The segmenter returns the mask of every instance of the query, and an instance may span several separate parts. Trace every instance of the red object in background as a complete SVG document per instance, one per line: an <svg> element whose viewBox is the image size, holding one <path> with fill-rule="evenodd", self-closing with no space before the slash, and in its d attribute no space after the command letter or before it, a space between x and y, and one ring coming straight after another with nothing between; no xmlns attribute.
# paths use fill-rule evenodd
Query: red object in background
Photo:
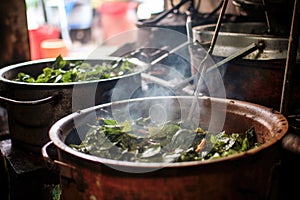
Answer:
<svg viewBox="0 0 300 200"><path fill-rule="evenodd" d="M59 55L63 56L61 57L66 57L68 54L68 50L64 41L65 40L59 39L46 39L48 40L43 40L41 44L41 49L42 57L45 58L55 58Z"/></svg>
<svg viewBox="0 0 300 200"><path fill-rule="evenodd" d="M29 36L30 48L31 60L41 59L43 56L42 57L42 52L41 45L42 41L49 39L58 39L60 36L60 30L56 27L48 25L42 25L37 28L38 29L33 29L29 30Z"/></svg>
<svg viewBox="0 0 300 200"><path fill-rule="evenodd" d="M124 31L127 31L135 27L135 25L128 15L128 12L132 9L136 9L137 3L133 2L105 2L101 4L101 5L98 9L99 14L100 12L101 18L101 24L103 28L104 34L104 39L107 39L115 35Z"/></svg>

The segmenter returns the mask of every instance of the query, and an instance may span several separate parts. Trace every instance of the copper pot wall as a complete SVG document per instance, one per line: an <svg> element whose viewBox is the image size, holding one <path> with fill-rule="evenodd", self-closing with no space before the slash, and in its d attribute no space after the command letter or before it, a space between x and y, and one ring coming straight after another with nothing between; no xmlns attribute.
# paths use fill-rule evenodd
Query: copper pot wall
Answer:
<svg viewBox="0 0 300 200"><path fill-rule="evenodd" d="M219 69L222 74L227 98L247 101L259 104L279 110L283 85L283 81L288 47L288 38L267 34L267 27L265 23L249 22L242 23L226 23L222 24L214 50L211 57L217 62L226 58L232 55L236 52L254 43L262 42L265 46L262 50L257 50L241 58L239 58L220 67ZM214 23L207 25L194 27L193 32L194 38L201 44L209 42L214 34ZM299 107L300 93L300 79L296 78L290 81L294 86L291 99L289 103L289 109L293 110ZM295 74L300 74L300 68L295 66ZM209 72L206 76L208 82L210 78ZM194 56L198 56L196 53Z"/></svg>
<svg viewBox="0 0 300 200"><path fill-rule="evenodd" d="M278 186L275 181L269 181L273 178L278 178L274 172L281 158L281 140L288 130L288 123L284 116L274 110L258 105L242 101L203 97L198 99L198 105L196 109L200 108L193 118L199 119L199 126L213 130L224 130L228 132L243 132L251 126L255 128L258 139L262 145L254 149L228 157L213 160L176 163L139 163L119 161L101 158L79 152L69 147L70 143L80 143L79 138L84 138L85 131L89 122L94 121L96 117L102 116L117 110L119 114L138 114L147 116L152 108L159 104L161 115L167 114L165 119L186 118L185 113L189 110L193 97L182 96L178 97L150 97L110 103L89 108L62 118L52 126L49 133L51 141L43 147L42 152L48 167L60 174L63 199L188 199L267 199L279 192ZM58 158L49 157L48 151L53 143L58 152ZM169 112L176 116L168 115Z"/></svg>
<svg viewBox="0 0 300 200"><path fill-rule="evenodd" d="M146 70L146 65L137 67L135 72L126 75L113 78L90 81L86 81L67 83L30 83L18 82L13 80L19 72L27 73L36 76L42 72L42 69L54 63L55 59L46 59L24 62L2 68L0 72L1 90L0 102L6 107L7 111L9 127L9 135L11 138L13 146L34 152L39 153L42 146L49 141L48 132L51 125L56 121L64 116L80 109L108 102L112 100L112 96L113 90L119 82L124 82L119 84L124 85L126 93L119 92L117 99L127 99L129 95L138 94L141 86L141 72ZM114 63L118 58L108 57L100 60L66 59L74 62L80 60L93 65L104 63Z"/></svg>

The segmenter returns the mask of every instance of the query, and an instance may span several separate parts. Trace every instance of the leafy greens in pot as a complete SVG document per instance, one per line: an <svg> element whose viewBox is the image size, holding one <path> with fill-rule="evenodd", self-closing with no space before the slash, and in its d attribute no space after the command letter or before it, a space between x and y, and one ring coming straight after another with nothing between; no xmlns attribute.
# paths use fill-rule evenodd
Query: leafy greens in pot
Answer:
<svg viewBox="0 0 300 200"><path fill-rule="evenodd" d="M72 82L87 81L103 79L107 79L124 75L130 73L134 72L134 65L126 60L120 61L123 63L117 65L107 64L109 63L97 64L92 66L91 64L81 61L76 61L72 62L68 60L64 60L59 54L54 63L50 66L44 68L42 73L35 77L32 76L23 72L18 73L17 77L13 80L18 81L32 83L65 83Z"/></svg>
<svg viewBox="0 0 300 200"><path fill-rule="evenodd" d="M195 161L200 161L219 158L242 152L253 148L259 146L256 136L254 128L249 128L245 133L234 133L228 134L223 131L219 133L211 133L200 128L192 130L181 121L170 121L160 124L153 124L149 118L141 118L131 121L125 121L119 124L116 120L108 118L99 118L96 124L91 125L83 141L79 144L70 144L70 147L81 152L104 158L126 161L137 162L172 162Z"/></svg>

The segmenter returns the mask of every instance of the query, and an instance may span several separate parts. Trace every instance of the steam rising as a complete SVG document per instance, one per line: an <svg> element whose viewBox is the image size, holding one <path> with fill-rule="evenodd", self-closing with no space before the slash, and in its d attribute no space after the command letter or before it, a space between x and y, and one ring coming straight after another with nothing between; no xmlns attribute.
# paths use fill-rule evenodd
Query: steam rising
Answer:
<svg viewBox="0 0 300 200"><path fill-rule="evenodd" d="M159 62L154 65L150 65L146 75L156 68L154 67L167 69L160 78L167 80L169 85L161 85L154 82L141 80L132 81L124 78L119 79L112 90L106 91L106 95L110 96L111 103L107 104L110 108L111 114L114 119L121 122L125 120L135 119L141 116L150 116L152 121L157 123L169 120L176 119L186 120L188 115L191 102L181 97L188 95L180 90L175 90L173 86L184 81L191 76L199 74L199 64L203 58L205 52L201 46L195 45L189 45L167 56ZM134 35L138 38L122 43L112 55L115 57L137 56L142 62L147 63L153 59L153 52L160 52L154 55L156 58L167 53L179 45L187 41L187 36L178 32L167 29L159 28L140 28L140 29L122 33L103 43L109 43L113 40L115 45L119 41L123 41L129 35ZM207 97L207 101L197 102L191 121L193 128L198 127L205 123L209 125L206 128L210 131L221 131L225 120L226 108L219 105L214 105ZM98 90L98 83L89 84L89 89L75 85L73 89L73 97L72 107L74 112L88 107L97 106ZM212 70L209 75L204 77L205 83L201 89L201 93L206 96L218 97L225 98L225 90L221 74L219 70ZM149 168L133 168L126 164L121 166L107 163L109 166L118 170L133 173L143 173L159 169L163 165L155 165ZM107 56L107 52L103 51L103 46L100 46L93 51L87 59L102 59ZM195 76L195 80L189 82L186 86L190 92L189 96L193 95L194 85L199 77ZM85 132L78 127L82 124L80 121L74 123L78 125L77 130L80 137L85 137ZM205 64L209 67L215 63L210 57ZM211 122L203 122L202 116L210 117ZM171 98L154 98L158 96L168 96ZM96 111L92 115L95 119L98 117Z"/></svg>

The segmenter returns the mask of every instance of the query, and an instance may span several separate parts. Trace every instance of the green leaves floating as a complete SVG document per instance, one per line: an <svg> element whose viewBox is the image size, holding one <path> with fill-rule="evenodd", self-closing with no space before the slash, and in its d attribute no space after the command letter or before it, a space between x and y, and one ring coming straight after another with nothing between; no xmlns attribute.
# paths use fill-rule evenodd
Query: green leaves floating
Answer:
<svg viewBox="0 0 300 200"><path fill-rule="evenodd" d="M259 146L256 136L254 128L250 128L245 133L234 133L228 134L223 131L219 133L211 133L199 127L195 130L189 129L185 126L181 128L183 124L181 121L170 121L159 124L153 124L149 118L141 118L131 121L126 121L119 123L113 119L109 118L99 118L96 125L91 125L90 128L81 144L72 144L69 146L83 153L90 154L104 158L136 162L176 162L204 160L214 159L231 155L245 151L253 148Z"/></svg>
<svg viewBox="0 0 300 200"><path fill-rule="evenodd" d="M36 77L30 75L23 72L18 73L17 77L14 79L15 81L33 83L63 83L85 81L89 81L103 79L107 79L124 75L130 73L134 72L134 65L126 60L122 60L119 65L114 65L106 63L92 65L88 63L81 61L76 61L72 62L68 60L63 60L63 58L59 55L51 66L48 66L43 69L43 72Z"/></svg>

